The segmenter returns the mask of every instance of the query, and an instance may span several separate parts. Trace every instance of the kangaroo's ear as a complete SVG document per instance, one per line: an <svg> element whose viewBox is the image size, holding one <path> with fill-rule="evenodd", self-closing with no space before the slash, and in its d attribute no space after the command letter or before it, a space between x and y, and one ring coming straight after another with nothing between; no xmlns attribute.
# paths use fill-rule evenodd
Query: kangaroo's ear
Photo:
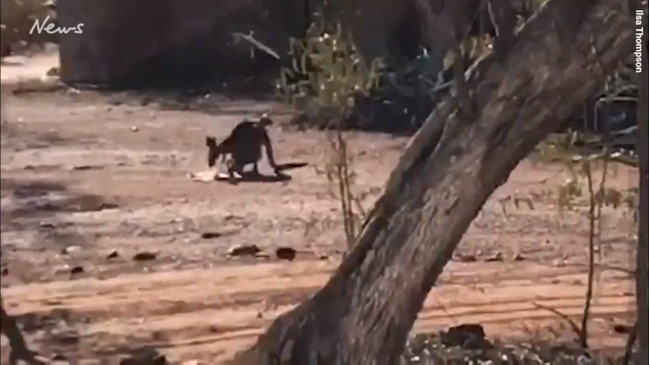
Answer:
<svg viewBox="0 0 649 365"><path fill-rule="evenodd" d="M212 136L206 136L206 146L211 147L215 147L217 143L216 142L216 138Z"/></svg>

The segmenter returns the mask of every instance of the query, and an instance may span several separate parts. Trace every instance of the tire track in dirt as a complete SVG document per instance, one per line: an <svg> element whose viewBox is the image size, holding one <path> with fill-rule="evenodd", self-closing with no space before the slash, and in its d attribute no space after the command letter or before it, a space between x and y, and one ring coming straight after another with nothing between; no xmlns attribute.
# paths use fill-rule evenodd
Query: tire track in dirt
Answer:
<svg viewBox="0 0 649 365"><path fill-rule="evenodd" d="M266 264L183 271L125 275L105 280L85 279L16 286L4 289L3 293L12 313L19 314L29 313L43 316L66 311L79 332L80 344L68 350L67 355L79 358L98 357L114 357L123 352L125 338L132 345L156 347L175 361L197 359L221 361L252 342L275 317L306 298L326 282L335 263L318 261L281 264ZM554 308L571 317L580 316L583 309L584 285L577 279L582 277L578 270L566 268L560 269L527 263L510 267L451 263L440 281L444 283L432 289L415 326L419 330L432 330L459 323L482 322L490 336L508 336L525 330L526 326L555 325L566 327L562 320L545 309L537 307L535 303ZM609 274L600 285L592 316L605 319L631 313L634 299L629 291L631 283ZM606 328L595 330L606 333Z"/></svg>

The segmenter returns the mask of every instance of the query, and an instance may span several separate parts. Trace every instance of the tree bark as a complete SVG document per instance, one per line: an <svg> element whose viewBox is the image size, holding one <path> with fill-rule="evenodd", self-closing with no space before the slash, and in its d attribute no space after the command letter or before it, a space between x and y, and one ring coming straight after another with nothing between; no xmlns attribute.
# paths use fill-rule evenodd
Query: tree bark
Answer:
<svg viewBox="0 0 649 365"><path fill-rule="evenodd" d="M603 84L605 73L613 70L632 49L632 31L630 13L624 0L574 0L586 9L575 31L558 38L556 28L572 17L562 0L551 0L518 34L518 38L501 63L488 56L474 66L467 81L473 106L477 109L475 120L458 120L457 99L452 96L434 111L411 141L388 182L383 196L379 199L356 245L324 287L308 300L278 318L250 349L239 354L233 361L237 364L397 364L408 334L425 299L464 233L486 200L496 188L506 181L512 170L547 134L554 130Z"/></svg>

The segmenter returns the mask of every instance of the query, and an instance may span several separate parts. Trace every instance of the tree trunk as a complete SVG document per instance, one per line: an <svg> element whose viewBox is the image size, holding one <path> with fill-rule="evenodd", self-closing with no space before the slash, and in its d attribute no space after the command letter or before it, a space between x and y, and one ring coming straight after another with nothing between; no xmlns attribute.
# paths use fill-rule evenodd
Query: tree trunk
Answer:
<svg viewBox="0 0 649 365"><path fill-rule="evenodd" d="M506 181L512 170L547 134L554 130L603 84L605 77L632 50L632 21L625 0L576 0L570 3L584 10L575 24L575 17L561 0L550 0L520 33L500 64L490 55L474 66L467 81L475 114L475 120L458 120L457 99L452 96L434 111L411 141L390 179L356 245L326 285L311 298L278 318L250 350L239 353L233 362L242 364L397 364L408 334L428 293L450 258L456 246L483 204L496 188Z"/></svg>

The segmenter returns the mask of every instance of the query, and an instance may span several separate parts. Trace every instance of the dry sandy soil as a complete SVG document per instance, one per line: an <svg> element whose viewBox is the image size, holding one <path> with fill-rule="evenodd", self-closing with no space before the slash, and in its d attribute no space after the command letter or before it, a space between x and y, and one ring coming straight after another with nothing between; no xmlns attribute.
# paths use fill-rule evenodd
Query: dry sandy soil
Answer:
<svg viewBox="0 0 649 365"><path fill-rule="evenodd" d="M2 178L2 292L7 311L18 318L31 345L47 357L62 353L71 363L117 363L119 358L143 348L156 348L173 363L196 360L217 364L251 343L276 316L318 290L338 264L344 245L341 223L329 184L320 171L326 162L325 136L318 132L299 132L275 127L271 130L279 163L306 162L309 166L289 171L292 181L243 182L235 186L222 182L193 182L187 175L206 169L204 139L206 133L222 137L241 119L271 108L280 121L287 118L274 103L216 97L202 98L203 111L196 111L182 102L163 102L159 99L69 90L13 95L17 78L41 76L56 58L15 59L15 65L3 65ZM573 338L567 322L536 304L552 307L575 319L580 317L585 290L588 224L584 209L558 215L551 193L568 177L565 167L527 160L516 169L507 183L497 191L470 228L457 251L458 259L449 263L437 286L432 290L416 323L416 331L435 330L462 323L477 322L484 324L488 337ZM605 209L599 277L593 311L592 342L595 347L620 347L627 338L613 332L613 324L630 324L633 310L633 286L628 273L633 261L631 218L625 209ZM354 142L359 191L376 191L384 182L407 140L383 135L357 133L349 136ZM268 258L226 258L228 248L236 244L255 244L272 255ZM610 187L626 189L636 185L637 173L618 165L608 178ZM535 196L533 208L506 203L507 215L498 200L513 194L523 197ZM289 245L300 252L293 262L276 260L273 249ZM147 251L157 254L152 261L135 261L133 255ZM207 232L217 233L217 238L201 238ZM6 361L6 343L3 338L3 365ZM488 259L499 252L502 260ZM74 267L81 267L84 272L72 273ZM367 205L377 196L369 194Z"/></svg>

